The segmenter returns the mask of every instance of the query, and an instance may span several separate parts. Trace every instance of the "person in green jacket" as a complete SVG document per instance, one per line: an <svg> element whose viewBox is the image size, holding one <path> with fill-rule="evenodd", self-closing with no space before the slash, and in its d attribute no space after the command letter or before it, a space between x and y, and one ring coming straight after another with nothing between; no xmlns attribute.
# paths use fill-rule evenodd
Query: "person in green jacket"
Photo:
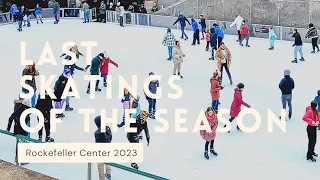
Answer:
<svg viewBox="0 0 320 180"><path fill-rule="evenodd" d="M83 5L84 19L86 20L82 23L89 23L90 17L90 7L88 3L86 2L88 1L84 1Z"/></svg>

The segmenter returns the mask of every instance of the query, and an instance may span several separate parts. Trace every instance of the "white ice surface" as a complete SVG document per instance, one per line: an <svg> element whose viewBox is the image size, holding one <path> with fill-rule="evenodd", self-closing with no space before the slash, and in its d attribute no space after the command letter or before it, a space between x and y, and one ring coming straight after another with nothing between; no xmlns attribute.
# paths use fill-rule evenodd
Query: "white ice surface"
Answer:
<svg viewBox="0 0 320 180"><path fill-rule="evenodd" d="M225 108L229 109L233 98L233 90L236 84L240 82L245 84L243 99L261 114L262 122L260 129L254 133L236 132L234 122L231 134L218 133L215 142L215 149L219 154L218 158L210 156L210 161L204 159L203 154L205 142L198 133L191 132L197 117L201 108L206 109L211 103L209 78L216 69L216 61L208 61L209 53L205 51L205 42L201 41L201 46L190 46L192 40L182 41L182 50L186 55L181 71L184 78L178 84L183 90L183 97L177 100L171 100L166 97L168 92L175 93L167 84L168 77L172 75L173 63L167 60L167 50L161 43L167 29L133 26L122 28L115 24L104 24L96 23L84 24L79 20L69 20L63 19L59 25L54 25L51 20L47 20L42 24L34 24L29 28L24 28L22 33L17 33L15 25L0 26L1 42L0 52L3 66L0 74L2 78L1 98L2 104L0 128L5 129L7 124L7 120L13 109L13 100L17 98L20 91L19 81L24 67L20 65L20 41L27 41L27 59L33 59L37 62L46 41L50 43L58 65L54 66L49 65L37 66L41 74L48 75L60 75L63 68L59 57L62 53L62 43L66 41L75 41L78 45L81 52L86 53L85 48L80 46L80 41L98 41L98 46L93 51L94 56L106 49L111 58L120 65L118 69L110 65L110 73L113 77L113 100L106 100L105 89L101 92L96 94L96 100L90 100L86 92L87 81L82 76L89 73L74 71L78 89L81 95L81 100L72 99L71 104L75 111L67 112L62 124L57 125L57 133L51 133L57 142L94 142L93 134L96 128L92 120L90 127L90 133L83 133L83 117L76 111L80 108L95 108L98 115L101 108L105 109L118 108L119 123L122 118L122 109L118 94L118 74L128 78L132 75L138 75L139 94L141 98L141 108L147 110L147 102L144 97L142 89L143 81L151 71L162 76L160 83L163 90L163 98L157 101L157 109L168 109L168 114L164 116L170 123L169 133L155 133L153 127L161 125L154 120L149 120L151 140L149 148L145 143L144 163L139 164L141 170L177 180L231 179L252 180L258 179L315 180L320 178L319 163L311 163L305 160L307 145L306 124L301 119L306 108L310 103L320 88L318 83L319 54L310 54L311 44L304 44L305 62L291 65L293 54L292 42L275 41L275 51L268 51L269 42L264 39L250 38L251 48L239 47L235 41L236 37L227 35L224 41L232 53L231 73L234 81L234 86L228 85L226 73L223 84L227 86L221 93L221 104L220 109ZM274 133L267 133L267 114L268 108L280 115L281 101L281 95L278 84L283 77L283 72L287 67L291 70L296 86L293 92L293 119L287 122L287 132L283 133L277 126ZM26 167L63 180L86 180L87 164L31 164ZM13 162L15 142L13 138L1 135L0 158ZM182 126L188 128L189 133L174 133L174 108L188 108L188 114L181 116L186 118L187 124ZM113 168L113 177L117 180L124 180L145 179L139 176ZM127 143L125 131L122 129L113 134L113 142ZM245 125L252 125L254 121L253 117L249 115L244 118ZM77 64L85 67L85 58L81 57ZM176 37L180 38L180 31L172 30ZM97 179L96 166L94 166L94 179ZM34 117L32 121L33 126L37 121ZM37 138L37 134L32 134L32 138ZM186 33L192 38L192 32ZM39 77L36 82L39 86ZM318 143L316 150L320 149Z"/></svg>

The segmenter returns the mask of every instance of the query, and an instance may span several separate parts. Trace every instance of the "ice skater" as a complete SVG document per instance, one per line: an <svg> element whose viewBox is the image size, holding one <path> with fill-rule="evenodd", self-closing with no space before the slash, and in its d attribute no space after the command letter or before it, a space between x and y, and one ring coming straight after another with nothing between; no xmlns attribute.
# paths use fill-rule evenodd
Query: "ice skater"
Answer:
<svg viewBox="0 0 320 180"><path fill-rule="evenodd" d="M191 45L195 45L197 41L198 46L200 43L200 37L199 37L200 35L198 23L192 18L191 20L192 24L193 32L193 41Z"/></svg>
<svg viewBox="0 0 320 180"><path fill-rule="evenodd" d="M59 20L60 16L59 18L60 14L60 7L59 3L55 0L51 0L53 3L53 14L55 19L54 24L58 24L59 22Z"/></svg>
<svg viewBox="0 0 320 180"><path fill-rule="evenodd" d="M216 135L216 130L218 126L218 118L215 111L212 107L208 107L206 112L205 115L211 130L211 132L207 132L206 130L200 130L200 134L205 141L206 141L205 146L205 148L204 157L209 160L208 149L210 143L210 153L214 155L214 156L218 156L218 154L214 149L214 142ZM203 122L201 122L201 125L203 125Z"/></svg>
<svg viewBox="0 0 320 180"><path fill-rule="evenodd" d="M180 22L181 32L182 34L180 38L183 39L187 40L188 38L188 37L185 32L186 22L190 25L191 25L190 21L183 15L181 11L178 12L178 17L176 21L174 22L173 26L178 22Z"/></svg>
<svg viewBox="0 0 320 180"><path fill-rule="evenodd" d="M297 28L293 28L293 33L292 37L294 37L295 41L294 39L294 44L292 45L294 48L294 61L293 59L292 63L296 63L298 62L297 59L297 52L299 51L301 57L302 58L298 60L302 61L306 61L305 60L303 56L303 50L302 52L303 43L300 35L298 31L297 32Z"/></svg>
<svg viewBox="0 0 320 180"><path fill-rule="evenodd" d="M118 64L112 60L110 58L106 53L105 51L104 55L105 53L105 58L103 58L100 69L101 76L103 79L104 88L105 87L107 87L107 78L109 71L109 64L113 64L114 66L118 68Z"/></svg>
<svg viewBox="0 0 320 180"><path fill-rule="evenodd" d="M201 26L202 39L200 40L204 40L205 36L204 38L204 34L206 33L206 19L205 19L203 14L200 14L200 22L199 23Z"/></svg>
<svg viewBox="0 0 320 180"><path fill-rule="evenodd" d="M241 26L241 33L240 31L241 36L241 40L239 41L239 45L242 46L243 46L243 43L242 43L245 38L246 42L246 47L250 47L249 42L250 34L250 30L248 25L244 19L243 22Z"/></svg>
<svg viewBox="0 0 320 180"><path fill-rule="evenodd" d="M156 105L156 99L150 98L152 97L148 97L145 93L146 98L148 102L149 117L153 119L155 119ZM157 89L159 86L159 82L158 80L154 80L150 82L148 87L149 91L153 94L156 94L157 93ZM153 76L154 74L155 73L151 72L150 71L149 76Z"/></svg>
<svg viewBox="0 0 320 180"><path fill-rule="evenodd" d="M38 24L40 20L41 23L43 23L42 18L42 9L39 5L38 3L35 9L35 13L37 21L37 25Z"/></svg>
<svg viewBox="0 0 320 180"><path fill-rule="evenodd" d="M127 89L125 87L124 92L124 96L121 100L121 102L123 105L123 111L124 109L122 121L119 125L118 123L118 126L119 128L123 127L125 124L125 113L126 109L130 109L131 105L131 98L133 98L133 97Z"/></svg>
<svg viewBox="0 0 320 180"><path fill-rule="evenodd" d="M286 110L286 106L288 103L289 111L288 118L291 119L292 115L292 92L295 87L295 85L294 81L290 76L291 71L288 69L287 68L284 72L284 78L280 81L279 85L279 89L280 89L282 94L281 98L282 104L282 108Z"/></svg>
<svg viewBox="0 0 320 180"><path fill-rule="evenodd" d="M82 9L84 13L84 22L82 23L89 23L90 21L90 7L88 3L87 4L87 0L85 0L82 6Z"/></svg>
<svg viewBox="0 0 320 180"><path fill-rule="evenodd" d="M315 48L317 48L317 52L319 52L318 39L319 36L317 30L314 26L313 23L310 23L309 25L309 29L305 37L306 38L311 39L312 43L312 47L313 51L310 53L315 53Z"/></svg>
<svg viewBox="0 0 320 180"><path fill-rule="evenodd" d="M174 63L173 75L176 75L176 72L178 72L178 77L179 75L181 79L182 78L184 77L180 74L181 66L182 62L183 64L183 57L185 57L185 55L182 51L181 46L179 41L176 41L175 46L173 49L173 65Z"/></svg>
<svg viewBox="0 0 320 180"><path fill-rule="evenodd" d="M239 15L236 15L236 17L232 24L228 27L230 28L234 26L235 24L236 26L236 28L238 33L238 37L237 42L240 42L241 40L241 26L244 19Z"/></svg>
<svg viewBox="0 0 320 180"><path fill-rule="evenodd" d="M208 59L210 60L214 60L215 58L215 52L217 49L217 36L213 27L212 29L211 27L210 32L211 32L210 34L210 38L211 54L211 58Z"/></svg>
<svg viewBox="0 0 320 180"><path fill-rule="evenodd" d="M174 34L172 33L170 28L168 28L167 31L166 36L165 34L164 38L162 42L162 45L167 46L168 50L168 54L169 56L167 60L172 60L172 52L174 45L175 47L175 42L176 40Z"/></svg>
<svg viewBox="0 0 320 180"><path fill-rule="evenodd" d="M104 53L102 53L98 54L96 57L95 56L91 62L91 68L90 65L87 65L86 69L88 69L90 66L90 75L100 75L99 73L103 58L105 58ZM95 86L95 91L101 92L100 91L102 90L99 88L99 84L100 80L97 80ZM89 81L87 89L87 93L90 94L90 83Z"/></svg>
<svg viewBox="0 0 320 180"><path fill-rule="evenodd" d="M218 109L220 94L220 90L221 90L225 87L223 87L219 84L220 80L219 73L220 72L216 71L213 73L213 77L210 80L210 84L211 86L210 91L212 100L211 105L212 103L212 108L214 109L216 113L218 113Z"/></svg>
<svg viewBox="0 0 320 180"><path fill-rule="evenodd" d="M218 62L217 63L217 67L219 71L220 69L220 85L222 84L223 76L223 69L225 69L229 79L231 86L233 83L230 71L229 69L231 64L231 60L232 56L230 51L225 45L222 41L221 44L221 45L217 51L216 56Z"/></svg>
<svg viewBox="0 0 320 180"><path fill-rule="evenodd" d="M273 28L273 26L270 26L269 29L269 37L270 45L269 50L274 50L274 43L277 38L277 36L274 31Z"/></svg>

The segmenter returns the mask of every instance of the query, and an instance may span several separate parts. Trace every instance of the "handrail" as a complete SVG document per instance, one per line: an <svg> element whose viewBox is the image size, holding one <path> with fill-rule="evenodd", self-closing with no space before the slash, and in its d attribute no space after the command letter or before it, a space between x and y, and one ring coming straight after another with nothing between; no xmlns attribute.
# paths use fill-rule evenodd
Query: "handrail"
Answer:
<svg viewBox="0 0 320 180"><path fill-rule="evenodd" d="M115 163L107 163L105 164L124 170L133 173L143 176L153 179L158 180L170 180L167 178L161 177L156 175L139 170L122 165ZM30 138L26 136L21 135L17 135L14 137L36 143L45 143L41 141L36 139ZM5 130L0 129L0 134L4 134L6 135L13 136L13 133L10 132Z"/></svg>

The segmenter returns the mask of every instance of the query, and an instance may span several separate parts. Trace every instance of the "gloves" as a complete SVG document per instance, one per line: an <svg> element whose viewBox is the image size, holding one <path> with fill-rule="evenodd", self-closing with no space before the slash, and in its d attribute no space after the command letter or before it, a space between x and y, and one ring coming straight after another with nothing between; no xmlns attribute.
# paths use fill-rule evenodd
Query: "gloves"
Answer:
<svg viewBox="0 0 320 180"><path fill-rule="evenodd" d="M251 106L249 105L247 105L247 108L251 108Z"/></svg>
<svg viewBox="0 0 320 180"><path fill-rule="evenodd" d="M121 99L121 103L124 103L125 99L123 99L125 98Z"/></svg>

